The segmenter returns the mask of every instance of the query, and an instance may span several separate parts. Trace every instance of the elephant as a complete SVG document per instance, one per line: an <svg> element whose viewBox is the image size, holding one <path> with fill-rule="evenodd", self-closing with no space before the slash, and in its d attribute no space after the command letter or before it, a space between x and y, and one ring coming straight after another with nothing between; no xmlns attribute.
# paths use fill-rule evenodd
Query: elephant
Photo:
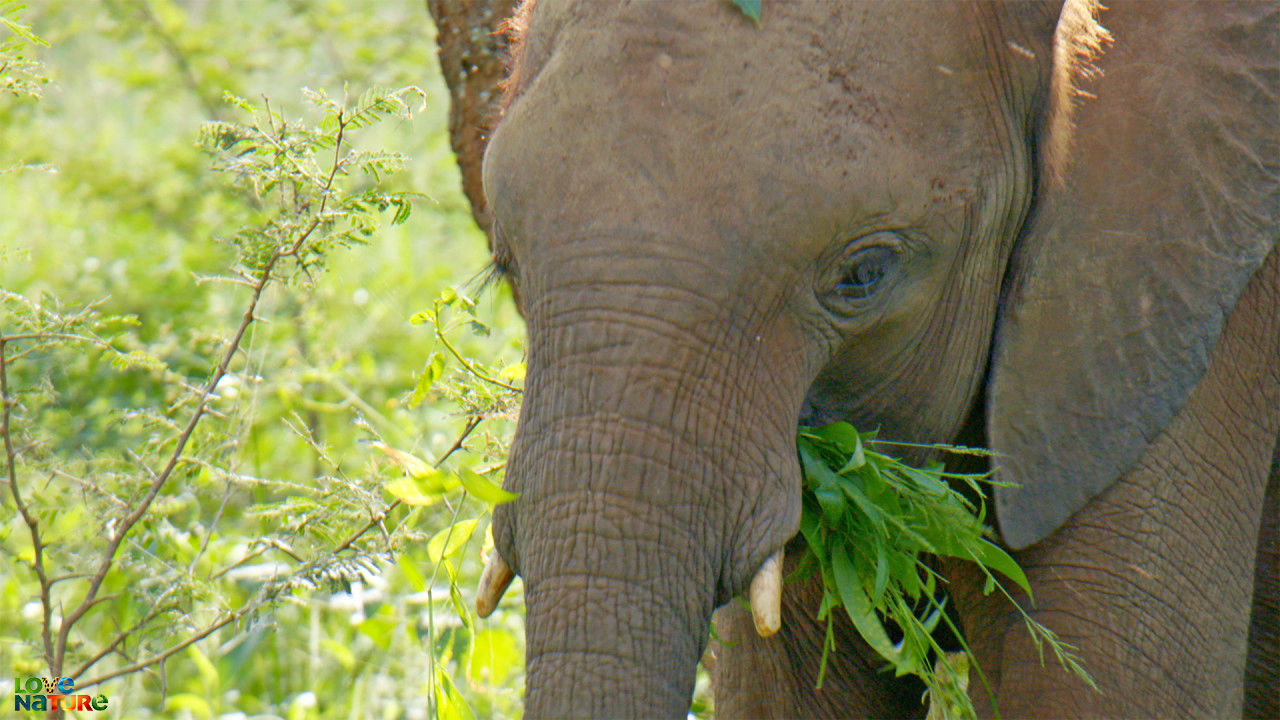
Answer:
<svg viewBox="0 0 1280 720"><path fill-rule="evenodd" d="M482 165L494 268L509 282L528 330L526 390L503 484L520 498L494 509L494 545L476 594L482 615L492 609L515 574L523 577L527 608L526 717L684 717L715 620L714 700L719 717L923 717L919 684L889 675L846 620L834 619L836 643L821 690L814 687L826 627L816 619L818 583L794 575L803 484L795 446L797 426L846 421L893 441L977 445L996 452L990 520L999 541L1024 567L1035 595L1014 595L1032 615L1078 648L1097 690L1040 656L1013 607L968 563L939 561L953 613L984 676L969 681L979 714L1009 717L1280 717L1280 80L1280 6L1273 2L1027 0L1013 1L766 0L756 20L730 0L528 0L513 20L511 70Z"/></svg>

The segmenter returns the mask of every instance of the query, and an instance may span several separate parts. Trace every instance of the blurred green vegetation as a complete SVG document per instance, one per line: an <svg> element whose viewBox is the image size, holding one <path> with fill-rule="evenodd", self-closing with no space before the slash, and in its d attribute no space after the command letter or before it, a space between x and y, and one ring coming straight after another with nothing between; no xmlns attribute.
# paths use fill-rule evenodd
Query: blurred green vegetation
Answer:
<svg viewBox="0 0 1280 720"><path fill-rule="evenodd" d="M462 196L445 126L447 95L438 76L430 20L422 3L361 0L271 0L231 3L202 0L43 0L25 9L6 1L0 9L48 41L6 51L40 61L42 96L0 94L0 335L61 332L92 341L12 341L7 350L14 447L0 496L0 663L7 677L49 674L44 611L53 635L84 596L107 542L168 458L250 301L249 263L236 235L269 215L285 191L249 192L200 145L205 121L248 122L249 114L223 98L228 91L282 118L320 124L324 113L305 101L304 87L352 104L370 88L421 87L426 109L352 132L344 147L403 154L404 170L381 179L384 192L425 194L405 223L391 226L391 210L364 246L332 247L266 289L256 315L176 469L113 558L99 595L67 636L65 676L107 651L76 679L78 686L182 647L165 660L87 690L108 695L112 718L395 718L519 716L523 663L519 589L485 622L469 612L489 510L454 483L439 483L419 505L399 501L386 487L406 477L403 452L440 465L447 478L475 470L499 481L515 398L465 372L427 325L410 320L444 296L444 332L459 352L508 382L521 380L522 329L505 288L479 289L472 280L487 260L486 244ZM50 598L42 604L31 534L10 488L9 471L39 523ZM355 174L351 193L370 188L376 178ZM181 644L225 620L199 644Z"/></svg>

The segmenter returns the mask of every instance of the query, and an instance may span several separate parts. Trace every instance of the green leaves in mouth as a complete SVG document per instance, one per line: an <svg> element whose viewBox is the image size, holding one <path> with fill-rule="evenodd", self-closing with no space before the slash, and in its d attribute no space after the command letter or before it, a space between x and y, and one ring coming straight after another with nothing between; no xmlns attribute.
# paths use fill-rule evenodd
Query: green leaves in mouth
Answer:
<svg viewBox="0 0 1280 720"><path fill-rule="evenodd" d="M841 421L821 428L799 427L797 443L804 479L801 531L809 549L793 577L819 571L825 588L818 619L829 621L817 686L821 688L828 654L836 647L831 612L845 611L860 635L897 675L915 675L925 683L935 713L943 717L976 718L967 690L969 658L944 651L932 635L941 622L968 648L962 634L944 612L946 580L928 565L931 557L948 556L975 563L986 576L985 593L1000 591L1017 607L1038 649L1048 645L1060 664L1096 688L1074 648L1025 612L1004 585L1010 581L1032 597L1027 577L1010 554L990 540L992 532L986 521L986 489L996 484L989 473L949 473L940 461L918 469L886 453L893 448L911 447L952 454L994 456L988 451L944 444L922 445L884 442ZM988 683L975 663L976 676Z"/></svg>

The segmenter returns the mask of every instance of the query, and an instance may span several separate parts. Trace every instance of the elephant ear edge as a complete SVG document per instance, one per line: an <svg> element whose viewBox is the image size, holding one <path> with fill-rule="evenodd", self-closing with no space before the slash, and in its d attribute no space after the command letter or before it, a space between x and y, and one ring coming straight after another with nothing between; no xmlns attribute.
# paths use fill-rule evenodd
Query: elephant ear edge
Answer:
<svg viewBox="0 0 1280 720"><path fill-rule="evenodd" d="M988 442L1000 454L999 477L1016 485L995 489L997 518L1003 541L1017 550L1040 541L1114 481L1134 468L1144 451L1176 415L1207 368L1208 359L1231 308L1280 235L1280 10L1274 3L1114 1L1101 18L1115 41L1096 61L1099 71L1074 77L1081 97L1064 124L1059 106L1041 124L1038 195L1018 241L996 335L987 407Z"/></svg>

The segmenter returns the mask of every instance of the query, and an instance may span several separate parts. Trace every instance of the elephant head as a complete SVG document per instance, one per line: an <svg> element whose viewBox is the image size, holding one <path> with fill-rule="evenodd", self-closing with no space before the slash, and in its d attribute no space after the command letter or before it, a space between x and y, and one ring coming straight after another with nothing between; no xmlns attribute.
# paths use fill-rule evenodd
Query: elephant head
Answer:
<svg viewBox="0 0 1280 720"><path fill-rule="evenodd" d="M951 441L965 428L1002 455L997 513L1002 540L1015 549L1039 542L1128 469L1184 402L1204 370L1226 315L1278 237L1275 6L1117 2L1104 18L1116 42L1089 72L1107 37L1088 2L768 2L758 26L725 1L542 0L528 5L504 115L487 149L483 180L493 216L493 261L512 283L529 332L526 393L505 482L521 498L495 512L496 563L486 571L480 603L490 606L513 571L526 580L529 716L684 716L713 610L739 594L797 532L802 484L794 446L796 425L846 420L898 441Z"/></svg>

